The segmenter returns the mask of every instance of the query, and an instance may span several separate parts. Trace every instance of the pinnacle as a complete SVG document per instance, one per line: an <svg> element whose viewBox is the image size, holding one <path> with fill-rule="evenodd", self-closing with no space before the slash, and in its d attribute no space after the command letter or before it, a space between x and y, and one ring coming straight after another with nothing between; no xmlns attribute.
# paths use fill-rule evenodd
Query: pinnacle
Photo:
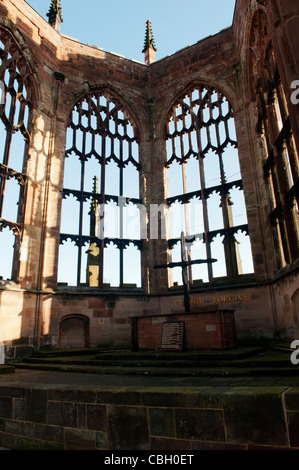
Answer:
<svg viewBox="0 0 299 470"><path fill-rule="evenodd" d="M157 51L153 34L150 20L147 20L146 27L146 33L144 45L143 53L150 48L151 48L155 51Z"/></svg>
<svg viewBox="0 0 299 470"><path fill-rule="evenodd" d="M49 11L47 14L48 18L49 17L53 15L57 15L59 18L61 22L63 22L62 15L61 0L52 0L51 3Z"/></svg>
<svg viewBox="0 0 299 470"><path fill-rule="evenodd" d="M98 178L99 177L95 176L93 178L93 193L97 194L98 192Z"/></svg>
<svg viewBox="0 0 299 470"><path fill-rule="evenodd" d="M94 176L93 181L93 194L98 194L98 180L97 176ZM91 210L95 210L97 208L98 204L98 203L97 199L93 197L91 203Z"/></svg>

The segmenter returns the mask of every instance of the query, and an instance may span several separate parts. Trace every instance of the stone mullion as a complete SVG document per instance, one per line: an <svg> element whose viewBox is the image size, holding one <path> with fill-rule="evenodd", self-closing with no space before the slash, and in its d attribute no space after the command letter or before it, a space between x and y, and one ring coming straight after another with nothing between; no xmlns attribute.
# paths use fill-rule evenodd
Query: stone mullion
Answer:
<svg viewBox="0 0 299 470"><path fill-rule="evenodd" d="M294 140L293 135L290 131L288 131L288 135L286 137L286 145L289 156L290 166L291 168L292 178L295 184L298 181L299 177L299 162L298 155L296 149Z"/></svg>
<svg viewBox="0 0 299 470"><path fill-rule="evenodd" d="M167 290L168 286L168 281L167 270L155 270L153 266L161 264L160 259L165 260L163 256L167 257L167 241L159 239L155 239L152 237L150 216L153 204L160 205L164 200L164 182L152 177L154 170L151 165L155 165L155 172L159 166L156 160L158 154L163 155L162 147L163 141L159 142L155 141L155 145L148 140L140 142L140 161L143 169L141 191L142 208L141 219L141 223L145 224L143 236L143 249L141 254L142 262L142 285L147 293L156 293L162 290ZM160 162L159 167L164 168L164 163ZM161 151L158 151L158 146Z"/></svg>
<svg viewBox="0 0 299 470"><path fill-rule="evenodd" d="M277 113L273 101L273 90L269 92L270 99L268 103L264 103L264 108L265 114L264 119L265 131L269 139L270 148L268 145L268 158L270 158L270 152L272 152L275 164L272 167L272 178L276 200L276 208L281 204L284 211L285 203L285 197L289 188L289 180L287 172L286 162L283 161L283 152L279 142L280 135L277 122ZM278 218L281 240L286 264L289 262L291 257L286 228L286 223L282 213ZM264 81L263 89L267 90L265 79Z"/></svg>
<svg viewBox="0 0 299 470"><path fill-rule="evenodd" d="M184 204L183 202L184 208L185 225L186 229L186 236L190 235L189 213L188 201L187 203L186 201ZM184 160L181 166L182 166L182 173L183 189L183 193L185 196L188 192L187 184L186 171L186 164L187 164ZM180 139L181 153L182 159L185 155L185 150L183 137L183 133L181 131L180 135ZM189 278L189 282L192 283L192 266L188 267ZM191 261L191 252L188 246L187 252L188 256L188 260Z"/></svg>
<svg viewBox="0 0 299 470"><path fill-rule="evenodd" d="M276 89L284 124L283 130L285 134L284 139L285 142L280 144L284 147L280 150L283 156L283 162L284 170L286 174L285 177L290 188L293 184L293 182L297 183L299 176L299 165L298 158L293 138L292 132L287 127L287 121L289 118L286 101L285 101L283 89L279 77L276 81ZM289 192L287 192L284 198L285 201L284 208L286 224L289 242L289 247L291 260L296 259L299 255L298 217L296 207L295 197L290 201L288 200L289 196ZM286 150L288 152L289 158L287 160ZM288 172L288 162L290 164L290 168Z"/></svg>
<svg viewBox="0 0 299 470"><path fill-rule="evenodd" d="M100 183L101 205L102 203L101 211L102 225L103 229L103 233L105 233L105 191L106 169L106 136L109 124L109 120L107 120L107 125L105 129L101 130L101 128L99 127L102 140L101 141L102 146L101 147L101 178ZM105 249L104 244L104 240L102 237L100 241L99 260L99 287L102 288L104 283L104 255ZM112 143L114 144L114 139ZM108 108L108 102L107 105Z"/></svg>
<svg viewBox="0 0 299 470"><path fill-rule="evenodd" d="M198 149L199 171L200 175L201 191L201 198L203 206L204 233L204 241L206 245L206 252L207 258L211 258L211 248L209 234L209 221L208 214L207 199L205 195L205 188L206 190L205 179L204 166L202 154L202 145L200 133L200 127L198 124L196 127L196 132ZM213 279L213 273L211 264L208 264L207 268L208 270L208 276L210 283ZM203 122L203 112L201 107L200 110L200 115L198 118L197 122Z"/></svg>
<svg viewBox="0 0 299 470"><path fill-rule="evenodd" d="M269 56L269 67L271 75L273 81L272 88L269 92L268 117L270 121L270 133L274 139L273 144L275 163L278 170L277 174L282 207L282 211L279 220L285 259L287 264L298 257L298 224L296 211L293 208L293 201L289 201L289 192L292 186L291 173L293 181L298 175L298 162L296 158L296 151L291 145L291 136L287 126L288 114L287 106L284 98L284 94L277 69L274 70L274 65ZM282 119L282 129L280 130L278 126L278 114L277 106L279 106ZM291 150L289 153L289 161L287 160L286 149ZM273 104L277 96L278 104ZM289 169L289 162L291 168Z"/></svg>
<svg viewBox="0 0 299 470"><path fill-rule="evenodd" d="M121 198L124 196L123 191L123 139L120 139L120 156L119 179L119 194ZM119 248L119 280L120 278L119 284L122 289L124 282L124 248L122 244L121 244ZM124 234L123 231L123 215L124 207L122 203L120 208L119 206L120 220L120 232L119 236L121 240L122 239Z"/></svg>
<svg viewBox="0 0 299 470"><path fill-rule="evenodd" d="M6 171L8 175L8 170L10 151L12 139L13 129L14 114L15 106L14 107L12 102L10 108L10 117L8 122L4 124L6 128L6 136L4 150L3 160L3 164L6 168ZM6 176L1 178L0 189L0 217L2 217L3 206L4 202L4 197L6 186L7 178L7 174Z"/></svg>
<svg viewBox="0 0 299 470"><path fill-rule="evenodd" d="M230 228L234 226L232 208L231 209L232 203L230 197L229 191L222 190L220 195L221 199L221 205L223 217L224 228L228 230L228 232L223 241L224 246L226 263L227 275L230 278L236 278L241 270L238 264L237 243L234 235L232 235L229 231ZM226 178L224 170L221 147L219 128L219 124L218 121L215 125L217 141L219 163L221 180L221 184L224 185L226 182ZM219 106L219 114L222 118L221 114L220 103ZM210 115L212 118L212 111L210 108ZM219 101L219 93L218 95L218 103Z"/></svg>

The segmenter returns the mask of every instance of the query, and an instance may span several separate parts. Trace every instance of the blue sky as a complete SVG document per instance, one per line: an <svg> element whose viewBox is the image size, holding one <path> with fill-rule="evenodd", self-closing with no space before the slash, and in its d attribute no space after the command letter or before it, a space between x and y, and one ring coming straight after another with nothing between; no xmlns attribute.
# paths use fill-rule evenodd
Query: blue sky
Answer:
<svg viewBox="0 0 299 470"><path fill-rule="evenodd" d="M136 0L121 1L117 0L106 2L99 0L61 0L64 21L61 26L61 33L77 39L84 43L88 43L122 55L129 59L139 60L143 62L144 58L142 51L144 41L146 22L149 18L151 22L157 48L156 58L160 59L177 51L225 28L230 26L232 22L235 4L235 0L184 0L153 0L141 2ZM28 0L27 2L43 17L47 20L47 14L50 4L50 0Z"/></svg>

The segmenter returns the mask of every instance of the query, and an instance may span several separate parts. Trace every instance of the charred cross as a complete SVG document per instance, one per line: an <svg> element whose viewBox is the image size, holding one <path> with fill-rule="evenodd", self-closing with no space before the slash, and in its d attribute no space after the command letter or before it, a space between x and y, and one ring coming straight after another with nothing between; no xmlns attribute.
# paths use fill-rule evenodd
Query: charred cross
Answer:
<svg viewBox="0 0 299 470"><path fill-rule="evenodd" d="M218 260L212 258L204 259L192 260L188 260L187 247L184 232L181 232L181 261L177 262L172 262L168 264L154 266L155 269L167 268L182 267L182 277L184 289L184 300L185 312L187 313L191 311L190 292L190 284L188 274L188 267L195 264L213 263Z"/></svg>

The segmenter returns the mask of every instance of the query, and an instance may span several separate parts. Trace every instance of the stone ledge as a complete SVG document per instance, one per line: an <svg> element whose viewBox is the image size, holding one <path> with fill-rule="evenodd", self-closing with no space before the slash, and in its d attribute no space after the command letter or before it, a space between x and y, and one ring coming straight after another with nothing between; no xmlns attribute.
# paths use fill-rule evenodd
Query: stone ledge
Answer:
<svg viewBox="0 0 299 470"><path fill-rule="evenodd" d="M0 374L4 374L13 373L15 372L15 370L14 366L4 365L0 365Z"/></svg>
<svg viewBox="0 0 299 470"><path fill-rule="evenodd" d="M0 386L0 446L23 450L30 449L71 449L75 440L77 450L199 450L240 449L249 450L254 448L299 450L299 387L278 386L266 387L177 387L173 388L143 387L97 387L44 384L35 386Z"/></svg>

